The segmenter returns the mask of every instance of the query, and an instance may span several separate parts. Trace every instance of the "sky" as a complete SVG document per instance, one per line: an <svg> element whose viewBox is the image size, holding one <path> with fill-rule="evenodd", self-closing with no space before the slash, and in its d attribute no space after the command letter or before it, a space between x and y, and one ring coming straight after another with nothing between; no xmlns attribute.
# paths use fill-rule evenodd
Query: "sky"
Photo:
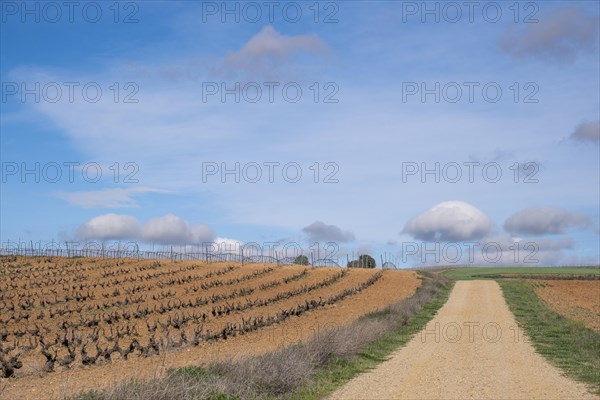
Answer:
<svg viewBox="0 0 600 400"><path fill-rule="evenodd" d="M211 242L232 252L256 243L264 251L315 253L343 264L359 254L390 258L398 267L457 264L498 265L583 265L600 263L600 106L599 3L595 1L502 2L311 1L261 2L160 1L86 2L20 2L2 0L0 34L0 143L1 147L0 240L4 246L98 242L135 243L142 249L172 248L191 251Z"/></svg>

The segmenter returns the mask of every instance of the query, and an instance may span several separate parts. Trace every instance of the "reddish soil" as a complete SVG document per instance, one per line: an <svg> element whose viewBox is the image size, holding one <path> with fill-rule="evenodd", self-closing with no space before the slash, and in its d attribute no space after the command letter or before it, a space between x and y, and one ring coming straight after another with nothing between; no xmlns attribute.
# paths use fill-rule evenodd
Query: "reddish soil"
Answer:
<svg viewBox="0 0 600 400"><path fill-rule="evenodd" d="M560 314L570 319L582 322L585 326L599 333L600 333L600 280L547 280L537 281L531 281L535 288L536 294L541 298L553 309Z"/></svg>
<svg viewBox="0 0 600 400"><path fill-rule="evenodd" d="M21 399L57 398L87 390L103 388L130 379L148 379L161 374L168 368L202 364L206 361L262 353L309 338L325 329L346 324L365 314L412 295L420 283L414 271L384 271L383 276L373 284L336 302L247 333L216 340L203 341L197 347L185 342L180 348L174 348L168 340L178 341L182 332L190 339L196 330L215 332L244 320L274 316L282 310L289 310L312 300L326 299L349 289L357 288L376 274L374 270L352 269L340 276L345 269L260 264L210 263L187 261L175 263L131 260L55 259L47 262L41 259L20 257L16 262L0 262L0 321L8 334L5 340L0 342L4 347L17 346L9 355L15 354L21 347L23 367L15 371L15 377L0 379L0 398ZM75 361L67 367L56 365L53 372L44 372L45 357L41 354L38 336L44 336L46 343L69 331L74 324L76 335L82 343L75 350ZM88 355L96 355L95 345L105 348L112 346L118 330L123 337L118 341L119 347L126 347L135 339L145 347L153 335L159 344L160 354L143 357L136 350L125 360L117 353L113 353L108 362L100 359L92 365L83 366L80 351L85 344ZM111 313L122 315L147 308L147 316L106 322ZM168 320L186 316L192 319L192 313L197 318L204 314L205 320L190 320L177 329L167 325ZM199 299L208 299L209 303L159 311L172 305L194 303ZM63 359L68 356L67 347L58 343L50 347ZM221 315L211 313L234 305L247 308ZM99 320L97 328L84 326L95 318ZM81 295L86 296L88 291L95 294L93 299L76 299ZM148 329L147 323L159 325L154 332ZM24 313L31 314L27 319L14 320ZM58 304L40 304L42 298ZM60 317L59 311L75 310ZM35 299L33 305L24 303L26 299ZM37 325L41 334L31 334ZM274 297L284 293L289 294L281 299ZM34 348L25 350L31 340ZM36 281L45 283L36 287ZM206 276L211 271L218 274Z"/></svg>

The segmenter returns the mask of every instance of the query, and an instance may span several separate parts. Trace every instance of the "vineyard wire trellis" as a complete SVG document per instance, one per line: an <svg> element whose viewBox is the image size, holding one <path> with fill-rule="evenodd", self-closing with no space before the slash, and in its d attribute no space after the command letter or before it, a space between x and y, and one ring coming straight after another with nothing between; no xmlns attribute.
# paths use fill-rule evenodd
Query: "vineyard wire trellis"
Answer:
<svg viewBox="0 0 600 400"><path fill-rule="evenodd" d="M259 263L271 263L279 265L294 264L297 257L279 257L271 255L257 254L248 254L232 252L220 252L200 251L178 252L172 249L155 251L123 248L117 249L108 249L103 247L93 246L76 249L67 247L63 248L58 245L44 248L40 248L21 246L7 246L3 243L0 247L0 256L58 257L77 258L87 257L96 258L121 259L125 258L143 260L169 260L173 262L192 260L210 262L220 262ZM317 267L342 267L337 260L330 258L320 258L314 257L311 252L310 265Z"/></svg>
<svg viewBox="0 0 600 400"><path fill-rule="evenodd" d="M193 260L209 262L218 262L263 263L273 263L278 265L295 264L297 256L278 256L277 251L274 255L254 254L244 254L243 248L240 253L232 252L191 251L183 252L173 251L173 247L168 250L139 250L139 247L114 249L101 246L96 243L77 249L69 247L69 242L65 242L64 249L58 242L54 242L49 246L36 248L33 243L29 244L22 242L17 245L11 245L12 242L8 241L0 244L0 255L7 256L37 256L48 257L52 256L73 258L77 257L110 258L118 259L127 258L142 260L147 259L155 260L164 259L174 262L178 261ZM339 259L320 257L320 252L311 251L308 258L310 266L323 267L345 267L351 264L347 254L346 264L340 263ZM398 269L398 259L390 253L385 253L380 256L382 269ZM357 264L361 267L368 267L365 263L361 262ZM352 252L352 258L358 258L358 253Z"/></svg>

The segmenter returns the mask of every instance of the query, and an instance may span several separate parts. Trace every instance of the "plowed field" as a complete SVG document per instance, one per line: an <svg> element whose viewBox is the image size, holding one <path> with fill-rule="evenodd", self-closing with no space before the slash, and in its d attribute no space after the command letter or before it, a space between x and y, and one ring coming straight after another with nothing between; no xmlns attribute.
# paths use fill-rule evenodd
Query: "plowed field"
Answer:
<svg viewBox="0 0 600 400"><path fill-rule="evenodd" d="M582 322L587 327L599 333L600 333L600 280L537 280L532 282L535 286L535 292L541 298L554 310L567 318Z"/></svg>
<svg viewBox="0 0 600 400"><path fill-rule="evenodd" d="M101 388L131 378L149 379L169 368L202 363L209 360L264 352L305 339L326 329L348 323L364 314L411 295L420 283L415 272L283 266L265 264L211 263L188 261L172 263L168 261L40 258L19 257L15 260L0 258L0 339L4 379L0 379L0 397L25 399L54 398L94 388Z"/></svg>

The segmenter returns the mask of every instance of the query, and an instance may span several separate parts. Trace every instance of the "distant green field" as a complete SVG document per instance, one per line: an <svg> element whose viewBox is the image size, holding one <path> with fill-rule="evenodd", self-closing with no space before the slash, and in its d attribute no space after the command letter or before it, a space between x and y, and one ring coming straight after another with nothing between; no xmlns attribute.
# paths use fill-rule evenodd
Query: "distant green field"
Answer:
<svg viewBox="0 0 600 400"><path fill-rule="evenodd" d="M506 274L515 275L552 275L556 274L567 275L600 275L600 267L478 267L468 267L464 268L451 269L444 272L445 275L453 279L459 280L480 279L494 279L489 275L502 275Z"/></svg>

